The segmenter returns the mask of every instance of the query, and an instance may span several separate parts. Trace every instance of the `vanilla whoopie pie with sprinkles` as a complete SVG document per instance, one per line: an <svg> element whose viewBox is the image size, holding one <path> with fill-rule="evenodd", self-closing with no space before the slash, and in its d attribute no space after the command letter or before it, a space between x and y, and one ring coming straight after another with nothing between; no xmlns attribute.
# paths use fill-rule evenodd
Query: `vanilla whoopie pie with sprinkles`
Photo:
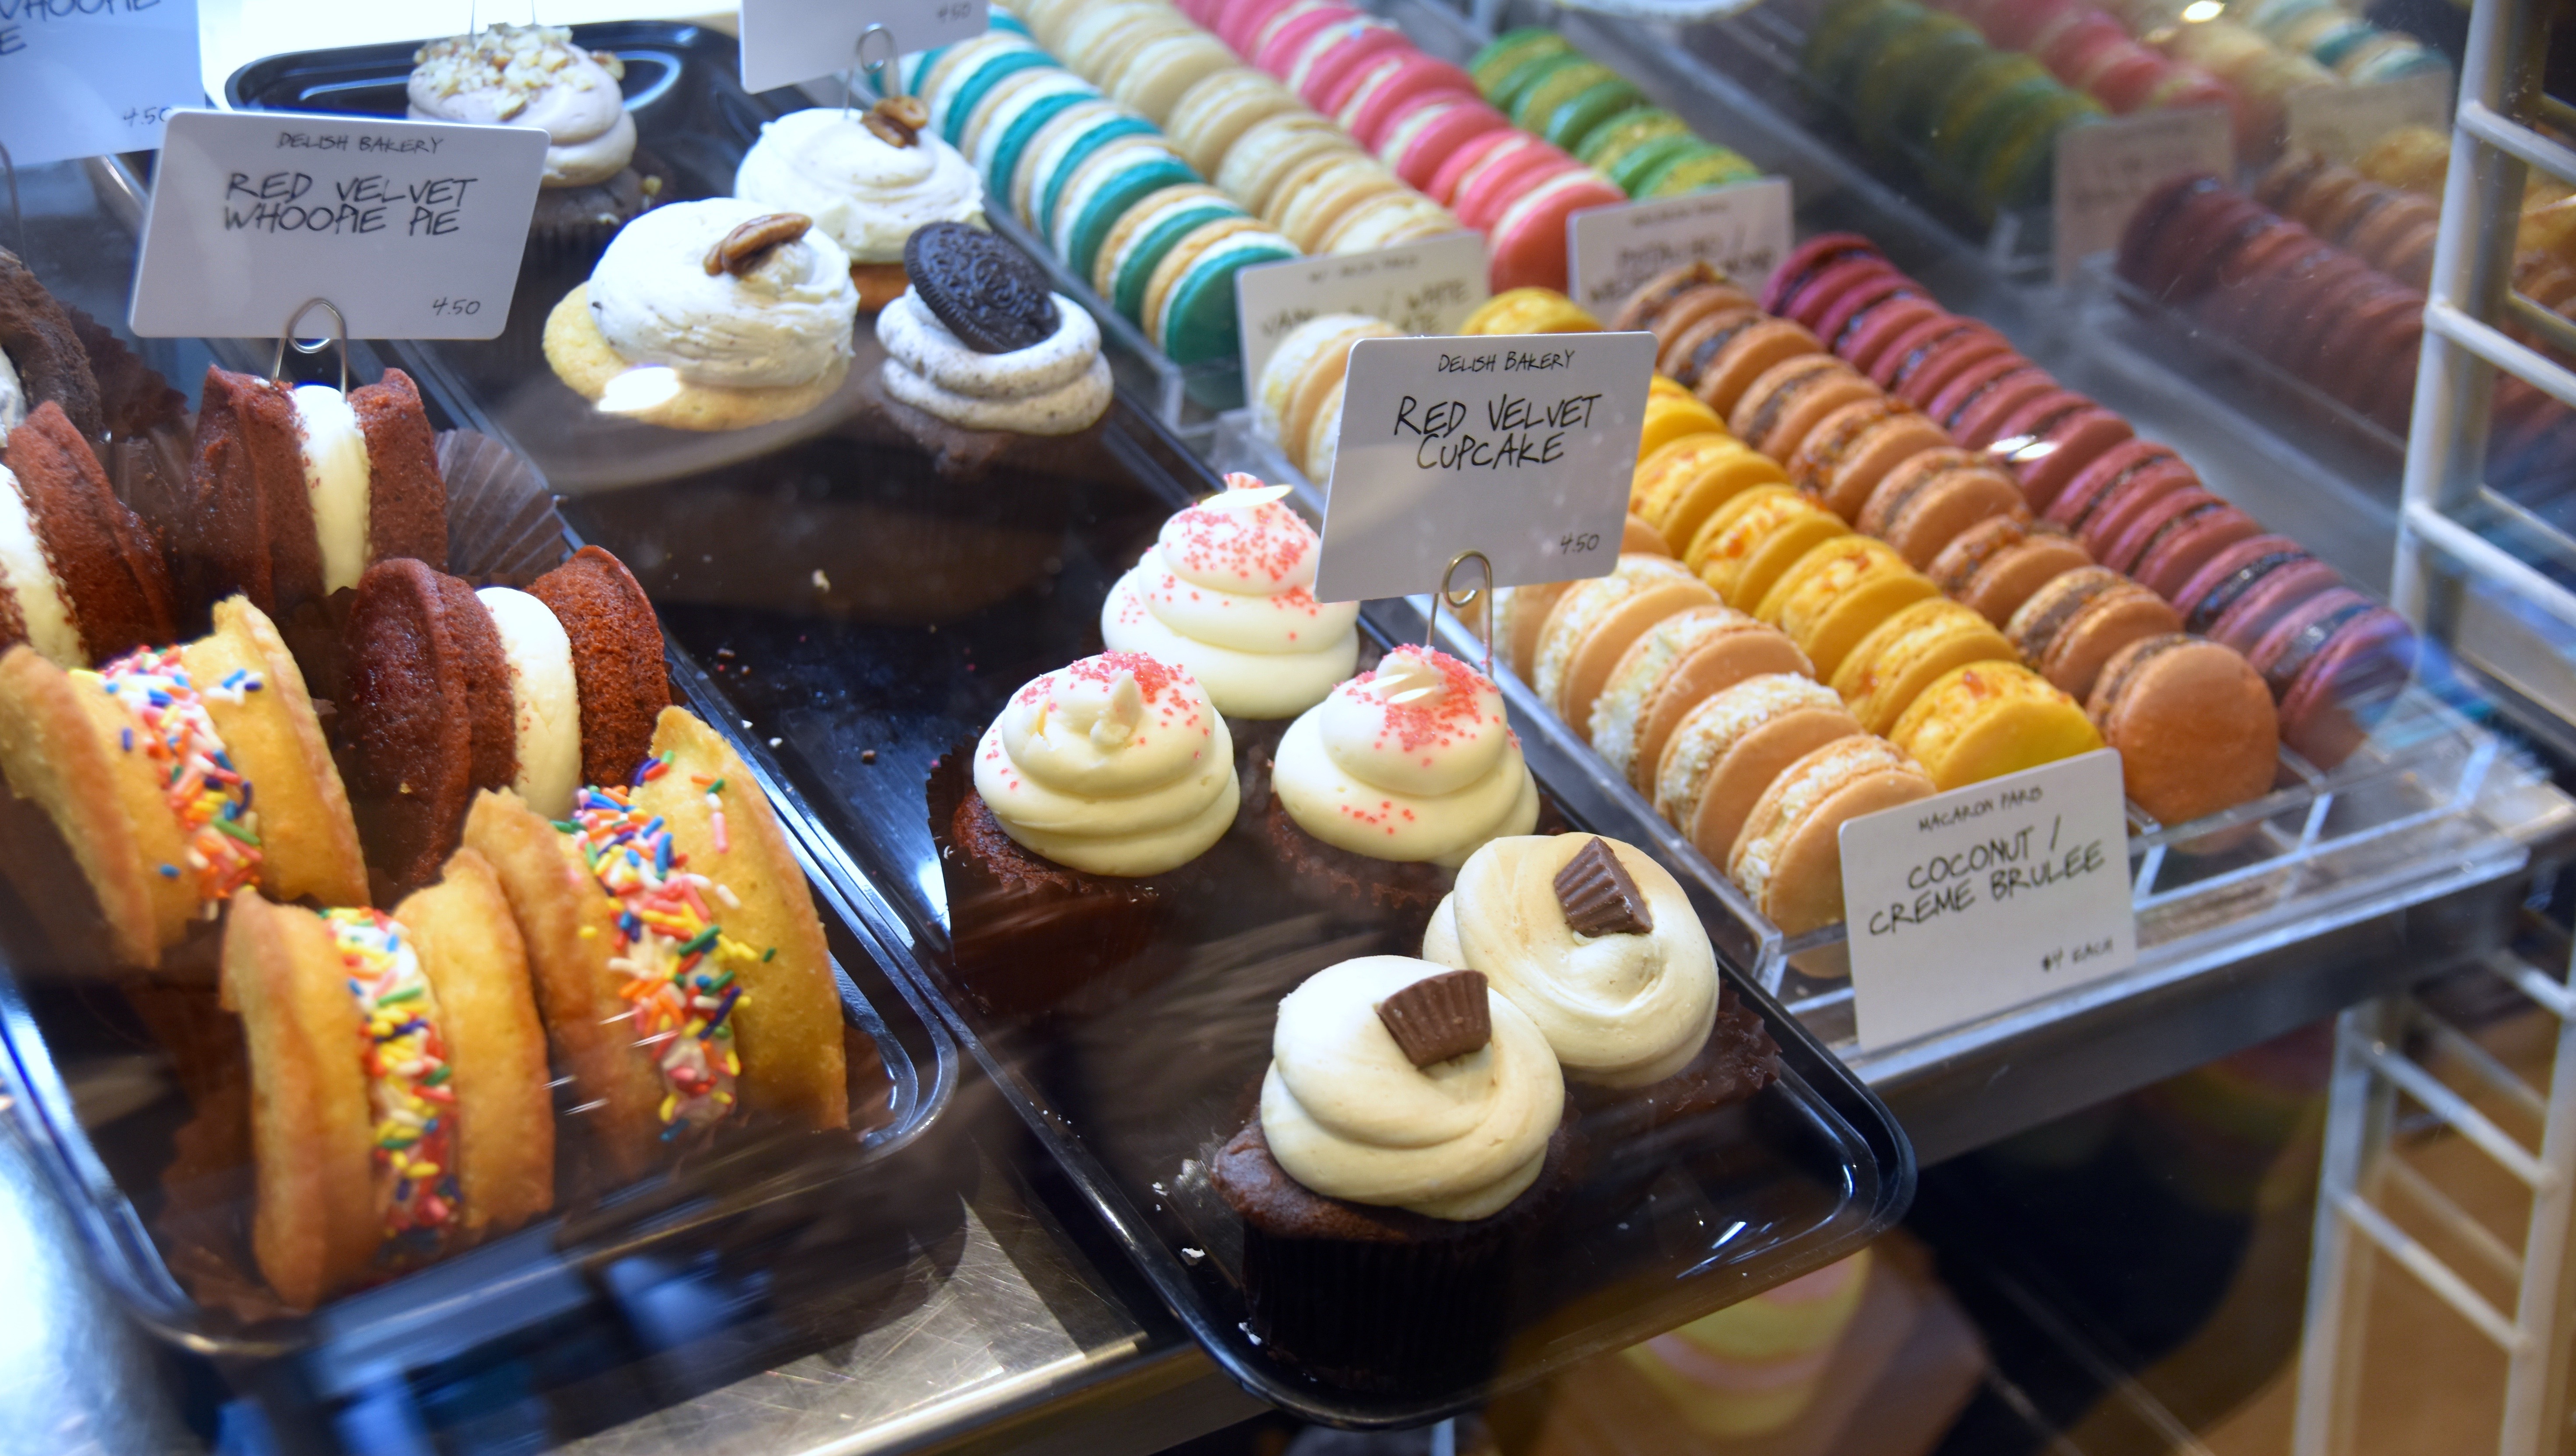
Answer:
<svg viewBox="0 0 2576 1456"><path fill-rule="evenodd" d="M223 1004L241 1018L249 1059L255 1191L252 1244L259 1270L287 1305L308 1309L331 1294L393 1276L517 1227L553 1206L554 1124L544 1036L532 1001L524 946L490 864L469 850L447 863L443 879L386 911L363 907L310 910L243 894L225 923L221 964Z"/></svg>
<svg viewBox="0 0 2576 1456"><path fill-rule="evenodd" d="M508 789L478 793L465 826L465 844L493 864L528 951L538 1005L558 1062L570 1075L597 1173L619 1182L642 1175L677 1145L705 1140L747 1117L815 1132L845 1128L849 1122L841 1008L820 920L784 831L744 763L720 735L676 706L659 714L648 754L626 783L583 787L568 818L549 821Z"/></svg>
<svg viewBox="0 0 2576 1456"><path fill-rule="evenodd" d="M937 222L916 231L904 246L911 287L879 315L875 331L888 356L880 373L884 389L893 399L961 427L1044 435L1074 434L1098 420L1111 402L1112 382L1095 321L1077 303L1051 291L1043 272L1009 244L981 230Z"/></svg>

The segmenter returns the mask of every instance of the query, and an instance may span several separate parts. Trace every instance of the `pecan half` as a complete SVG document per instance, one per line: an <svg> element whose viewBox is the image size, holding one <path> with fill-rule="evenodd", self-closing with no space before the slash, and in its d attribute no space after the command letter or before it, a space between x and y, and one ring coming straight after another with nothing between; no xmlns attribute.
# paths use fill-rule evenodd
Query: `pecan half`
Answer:
<svg viewBox="0 0 2576 1456"><path fill-rule="evenodd" d="M927 105L915 96L897 96L879 100L862 119L862 126L893 147L902 148L914 146L920 131L926 127L930 118Z"/></svg>
<svg viewBox="0 0 2576 1456"><path fill-rule="evenodd" d="M726 273L739 277L754 269L774 248L801 238L812 226L811 219L801 214L777 213L754 218L739 225L709 249L704 259L704 268L708 277Z"/></svg>

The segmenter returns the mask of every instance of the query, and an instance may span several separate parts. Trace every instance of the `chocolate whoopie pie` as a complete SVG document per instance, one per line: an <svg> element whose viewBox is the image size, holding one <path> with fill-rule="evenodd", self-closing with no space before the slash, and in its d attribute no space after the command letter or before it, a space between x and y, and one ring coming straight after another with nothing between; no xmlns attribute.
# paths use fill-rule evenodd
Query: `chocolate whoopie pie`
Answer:
<svg viewBox="0 0 2576 1456"><path fill-rule="evenodd" d="M83 438L98 439L105 429L100 389L87 352L70 316L14 254L0 248L0 351L15 369L30 407L47 402L57 404Z"/></svg>

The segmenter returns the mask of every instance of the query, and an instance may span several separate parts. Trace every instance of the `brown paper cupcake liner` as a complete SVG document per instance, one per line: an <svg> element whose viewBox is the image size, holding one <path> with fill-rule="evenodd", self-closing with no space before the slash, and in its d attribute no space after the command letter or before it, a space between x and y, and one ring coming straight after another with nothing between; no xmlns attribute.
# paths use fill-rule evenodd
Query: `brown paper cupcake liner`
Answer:
<svg viewBox="0 0 2576 1456"><path fill-rule="evenodd" d="M436 460L447 491L448 572L473 582L523 587L561 563L568 554L565 526L546 482L532 464L498 440L472 431L442 431L436 439Z"/></svg>

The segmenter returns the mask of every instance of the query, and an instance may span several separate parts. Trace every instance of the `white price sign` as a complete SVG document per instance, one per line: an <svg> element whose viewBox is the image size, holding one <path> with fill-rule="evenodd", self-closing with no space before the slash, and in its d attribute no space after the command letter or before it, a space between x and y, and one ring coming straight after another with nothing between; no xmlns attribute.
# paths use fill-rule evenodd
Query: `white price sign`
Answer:
<svg viewBox="0 0 2576 1456"><path fill-rule="evenodd" d="M739 63L741 81L748 91L760 92L838 74L864 62L875 64L971 39L989 29L989 0L740 0ZM873 41L861 56L862 37L873 27L881 27L886 37L883 49Z"/></svg>
<svg viewBox="0 0 2576 1456"><path fill-rule="evenodd" d="M2105 749L1848 821L1839 830L1858 1038L1865 1048L1892 1046L2125 970L2136 961L2121 764L2117 751Z"/></svg>
<svg viewBox="0 0 2576 1456"><path fill-rule="evenodd" d="M1570 292L1577 302L1597 314L1610 314L1639 286L1658 274L1691 261L1706 261L1748 291L1757 293L1792 245L1792 188L1786 177L1766 177L1677 198L1636 200L1577 212L1569 220Z"/></svg>
<svg viewBox="0 0 2576 1456"><path fill-rule="evenodd" d="M2205 173L2231 179L2235 176L2230 112L2222 106L2150 112L2060 130L2055 143L2053 209L2056 281L2071 282L2081 262L2094 253L2116 249L2133 211L2157 186L2175 177Z"/></svg>
<svg viewBox="0 0 2576 1456"><path fill-rule="evenodd" d="M1328 603L1432 591L1452 557L1471 548L1486 554L1499 587L1605 575L1616 563L1656 346L1651 333L1365 339L1352 350L1314 594Z"/></svg>
<svg viewBox="0 0 2576 1456"><path fill-rule="evenodd" d="M2446 68L2387 81L2359 85L2307 87L2292 91L2285 97L2287 145L2292 151L2314 151L2332 162L2350 164L2387 132L2406 125L2423 125L2447 131L2451 117L2451 76Z"/></svg>
<svg viewBox="0 0 2576 1456"><path fill-rule="evenodd" d="M0 138L17 166L160 147L166 121L177 107L203 105L196 0L0 0Z"/></svg>
<svg viewBox="0 0 2576 1456"><path fill-rule="evenodd" d="M1301 323L1329 313L1354 313L1380 318L1411 336L1452 334L1489 295L1486 243L1479 234L1463 232L1426 241L1362 253L1290 259L1244 268L1235 274L1246 390L1257 390L1261 372L1282 337Z"/></svg>
<svg viewBox="0 0 2576 1456"><path fill-rule="evenodd" d="M543 129L382 120L286 113L182 111L171 118L155 179L129 322L145 337L276 337L306 300L326 299L341 311L351 338L493 338L509 314L549 140Z"/></svg>

